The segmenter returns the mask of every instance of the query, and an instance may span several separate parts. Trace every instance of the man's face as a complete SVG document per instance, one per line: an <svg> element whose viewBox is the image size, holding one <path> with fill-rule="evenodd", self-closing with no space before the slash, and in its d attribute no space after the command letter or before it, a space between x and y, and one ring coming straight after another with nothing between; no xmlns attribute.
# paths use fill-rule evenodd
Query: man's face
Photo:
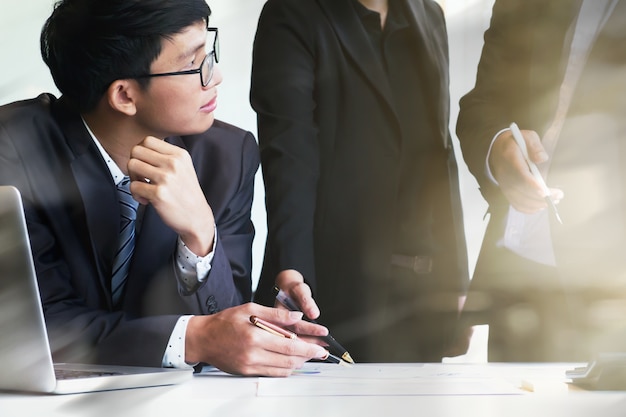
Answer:
<svg viewBox="0 0 626 417"><path fill-rule="evenodd" d="M161 137L194 134L206 131L214 121L214 111L217 105L217 85L221 83L223 77L216 66L211 80L206 87L202 87L200 74L190 74L152 78L148 87L141 93L137 102L136 120L147 135ZM204 22L198 22L170 39L164 40L161 53L151 66L151 73L163 73L198 69L206 54L207 30Z"/></svg>

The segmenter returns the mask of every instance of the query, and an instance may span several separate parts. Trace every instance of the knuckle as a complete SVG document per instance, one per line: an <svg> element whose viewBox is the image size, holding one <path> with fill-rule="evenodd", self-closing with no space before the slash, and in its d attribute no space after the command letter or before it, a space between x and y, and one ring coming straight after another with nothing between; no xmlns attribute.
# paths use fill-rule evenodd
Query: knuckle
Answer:
<svg viewBox="0 0 626 417"><path fill-rule="evenodd" d="M298 362L295 357L289 356L287 356L283 358L282 368L287 369L294 369L298 367L299 360Z"/></svg>
<svg viewBox="0 0 626 417"><path fill-rule="evenodd" d="M288 343L285 348L285 353L291 358L297 354L299 350L299 343L295 343L298 341L290 341L293 343Z"/></svg>
<svg viewBox="0 0 626 417"><path fill-rule="evenodd" d="M250 326L250 330L243 335L241 339L241 343L245 346L256 346L260 344L261 340L261 332L253 326Z"/></svg>
<svg viewBox="0 0 626 417"><path fill-rule="evenodd" d="M270 319L270 321L275 321L282 322L283 320L283 315L286 313L282 310L277 308L272 308L269 313Z"/></svg>
<svg viewBox="0 0 626 417"><path fill-rule="evenodd" d="M243 352L239 357L237 363L237 368L241 374L250 374L254 368L254 364L250 354Z"/></svg>

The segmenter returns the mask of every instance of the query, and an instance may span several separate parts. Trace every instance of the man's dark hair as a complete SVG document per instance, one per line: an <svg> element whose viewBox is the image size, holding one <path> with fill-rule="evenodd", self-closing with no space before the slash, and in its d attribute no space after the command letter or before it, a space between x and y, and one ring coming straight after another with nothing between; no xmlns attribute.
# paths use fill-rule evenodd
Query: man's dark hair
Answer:
<svg viewBox="0 0 626 417"><path fill-rule="evenodd" d="M151 64L160 54L163 40L181 32L186 28L202 20L208 21L211 11L205 0L61 0L56 3L53 11L43 27L40 39L42 57L50 70L56 86L78 111L87 112L94 109L109 85L115 80L136 77L149 73ZM149 79L141 79L142 86L148 85Z"/></svg>

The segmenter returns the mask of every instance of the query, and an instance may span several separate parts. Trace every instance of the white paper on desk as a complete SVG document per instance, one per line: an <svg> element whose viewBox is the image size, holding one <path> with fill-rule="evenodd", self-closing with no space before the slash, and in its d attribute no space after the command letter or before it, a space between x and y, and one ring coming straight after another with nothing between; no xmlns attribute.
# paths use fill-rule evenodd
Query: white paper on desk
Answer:
<svg viewBox="0 0 626 417"><path fill-rule="evenodd" d="M418 366L414 365L404 366L364 364L347 368L325 364L306 368L300 373L295 374L288 378L260 378L257 387L257 396L352 396L387 395L391 396L448 395L517 395L525 393L510 382L493 375L485 374L484 369L479 372L475 368L467 367Z"/></svg>

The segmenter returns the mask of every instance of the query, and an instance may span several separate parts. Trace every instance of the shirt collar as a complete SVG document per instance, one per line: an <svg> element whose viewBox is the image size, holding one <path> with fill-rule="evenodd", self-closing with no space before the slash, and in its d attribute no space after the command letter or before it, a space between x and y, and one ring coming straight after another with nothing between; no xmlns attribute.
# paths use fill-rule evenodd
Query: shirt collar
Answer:
<svg viewBox="0 0 626 417"><path fill-rule="evenodd" d="M87 124L85 120L81 116L81 119L87 130L89 134L102 156L109 170L113 180L116 185L117 185L121 182L125 175L122 171L106 151L101 144Z"/></svg>

